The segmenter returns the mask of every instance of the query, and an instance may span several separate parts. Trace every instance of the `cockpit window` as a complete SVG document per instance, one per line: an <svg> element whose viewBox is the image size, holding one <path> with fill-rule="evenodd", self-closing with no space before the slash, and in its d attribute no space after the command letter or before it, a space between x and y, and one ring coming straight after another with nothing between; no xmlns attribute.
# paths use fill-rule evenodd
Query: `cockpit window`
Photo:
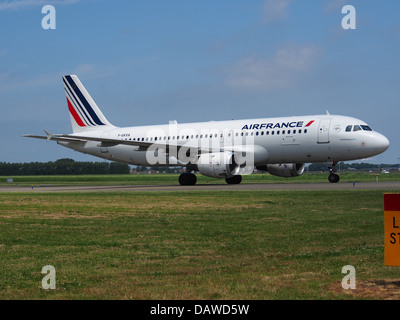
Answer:
<svg viewBox="0 0 400 320"><path fill-rule="evenodd" d="M345 130L347 132L349 132L354 131L352 132L364 130L365 131L373 131L370 126L366 125L348 125Z"/></svg>
<svg viewBox="0 0 400 320"><path fill-rule="evenodd" d="M366 131L372 131L372 128L367 125L361 125L361 128Z"/></svg>

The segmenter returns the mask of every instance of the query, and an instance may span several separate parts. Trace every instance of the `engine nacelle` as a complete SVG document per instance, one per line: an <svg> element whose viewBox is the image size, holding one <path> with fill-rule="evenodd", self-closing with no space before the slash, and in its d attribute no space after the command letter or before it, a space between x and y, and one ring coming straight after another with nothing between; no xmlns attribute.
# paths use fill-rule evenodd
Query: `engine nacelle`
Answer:
<svg viewBox="0 0 400 320"><path fill-rule="evenodd" d="M303 163L294 163L290 164L272 164L266 165L267 171L272 175L278 176L281 177L294 177L299 176L304 172L305 164Z"/></svg>
<svg viewBox="0 0 400 320"><path fill-rule="evenodd" d="M234 176L238 174L240 167L236 162L234 153L228 152L218 152L216 153L212 153L202 154L199 158L197 165L198 166L198 170L201 174L209 177L220 178L229 178Z"/></svg>

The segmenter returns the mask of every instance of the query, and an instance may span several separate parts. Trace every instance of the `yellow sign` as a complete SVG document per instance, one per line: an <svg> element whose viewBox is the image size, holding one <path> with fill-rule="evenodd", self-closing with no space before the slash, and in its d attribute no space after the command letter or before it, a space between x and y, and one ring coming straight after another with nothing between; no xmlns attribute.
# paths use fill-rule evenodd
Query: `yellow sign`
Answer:
<svg viewBox="0 0 400 320"><path fill-rule="evenodd" d="M384 194L384 233L385 253L384 262L386 266L400 266L400 194Z"/></svg>

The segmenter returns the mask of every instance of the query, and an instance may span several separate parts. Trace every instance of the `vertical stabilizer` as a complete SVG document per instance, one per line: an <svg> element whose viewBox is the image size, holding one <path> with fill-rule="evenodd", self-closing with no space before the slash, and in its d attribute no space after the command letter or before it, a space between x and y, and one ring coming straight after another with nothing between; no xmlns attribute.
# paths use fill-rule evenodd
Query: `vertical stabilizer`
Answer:
<svg viewBox="0 0 400 320"><path fill-rule="evenodd" d="M76 133L93 130L97 130L102 128L106 129L114 126L110 124L76 75L67 75L63 77L64 87L66 95L69 113L70 113L73 132Z"/></svg>

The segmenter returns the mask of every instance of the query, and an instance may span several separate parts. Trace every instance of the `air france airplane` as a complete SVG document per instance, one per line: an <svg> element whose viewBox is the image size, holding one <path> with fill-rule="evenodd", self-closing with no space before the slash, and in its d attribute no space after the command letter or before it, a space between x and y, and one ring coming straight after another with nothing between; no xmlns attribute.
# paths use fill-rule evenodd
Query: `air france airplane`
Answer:
<svg viewBox="0 0 400 320"><path fill-rule="evenodd" d="M197 179L194 171L212 178L224 178L228 184L240 184L243 174L251 174L255 168L280 177L295 177L303 174L306 163L326 162L330 172L329 181L336 184L340 178L335 172L335 165L340 161L357 160L377 155L385 151L389 146L388 138L374 131L363 121L352 117L333 115L321 115L206 122L179 124L175 121L162 125L127 127L116 127L108 121L76 75L65 75L63 80L67 103L73 130L73 134L53 134L45 130L47 136L25 135L27 137L56 141L60 145L80 152L109 160L144 166L178 166L186 168L186 173L180 174L179 181L180 185L194 185Z"/></svg>

